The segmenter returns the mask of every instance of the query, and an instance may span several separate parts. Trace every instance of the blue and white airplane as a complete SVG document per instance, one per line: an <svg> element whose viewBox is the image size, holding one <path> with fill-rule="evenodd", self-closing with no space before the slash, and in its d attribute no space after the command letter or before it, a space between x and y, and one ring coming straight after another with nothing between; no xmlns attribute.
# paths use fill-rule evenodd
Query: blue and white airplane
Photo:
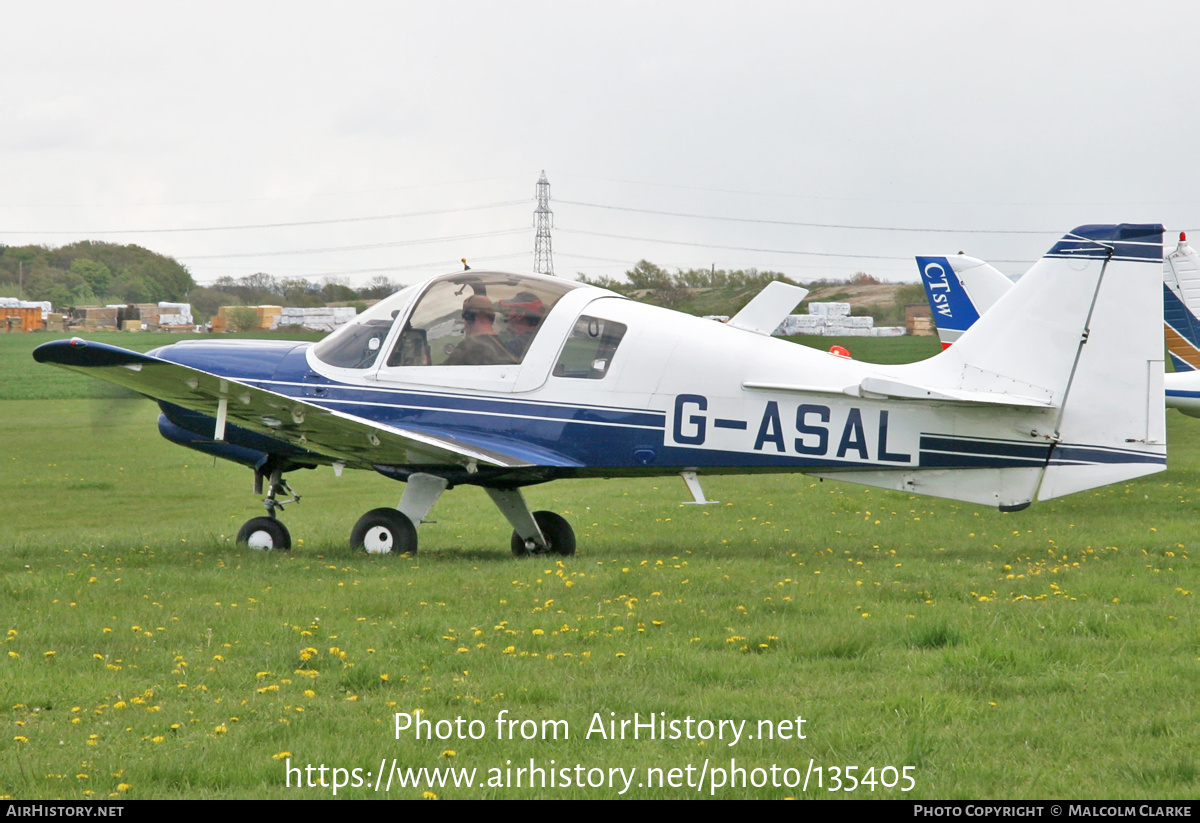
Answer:
<svg viewBox="0 0 1200 823"><path fill-rule="evenodd" d="M445 490L464 483L483 487L513 527L512 552L573 554L574 532L561 515L529 510L521 488L561 478L682 475L700 501L698 474L796 472L1017 510L1042 500L1163 470L1166 460L1161 333L1161 226L1084 226L1066 236L952 348L922 363L874 366L769 337L805 294L802 288L773 282L726 325L635 302L605 290L549 277L477 271L447 274L393 294L317 344L257 341L184 341L143 354L77 339L56 341L35 349L34 358L114 382L159 401L161 433L173 442L252 467L267 513L244 524L238 539L254 547L283 549L292 542L276 511L292 493L283 475L301 468L369 469L407 484L397 507L369 510L352 528L351 543L371 553L415 552L418 527Z"/></svg>
<svg viewBox="0 0 1200 823"><path fill-rule="evenodd" d="M1200 255L1187 243L1186 234L1181 232L1176 248L1163 258L1162 274L1163 325L1166 348L1174 369L1164 380L1166 407L1178 409L1185 414L1200 417L1200 267ZM942 257L917 257L917 263L943 349L948 348L956 341L1013 286L1013 281L986 262L963 254Z"/></svg>

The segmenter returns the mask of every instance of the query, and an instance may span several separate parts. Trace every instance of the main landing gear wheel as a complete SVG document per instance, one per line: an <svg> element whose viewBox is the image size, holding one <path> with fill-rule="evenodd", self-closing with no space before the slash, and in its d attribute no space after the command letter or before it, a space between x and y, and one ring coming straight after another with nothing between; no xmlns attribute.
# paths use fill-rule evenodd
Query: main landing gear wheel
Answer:
<svg viewBox="0 0 1200 823"><path fill-rule="evenodd" d="M254 549L265 550L289 550L291 546L291 537L285 526L277 519L265 516L259 516L251 519L244 524L239 531L236 539L238 543Z"/></svg>
<svg viewBox="0 0 1200 823"><path fill-rule="evenodd" d="M574 532L568 521L556 513L549 511L539 511L532 514L548 544L548 549L532 548L514 531L511 540L512 553L519 557L551 553L566 556L574 556L576 549L576 542Z"/></svg>
<svg viewBox="0 0 1200 823"><path fill-rule="evenodd" d="M369 554L415 554L417 550L417 530L409 518L396 509L378 508L368 512L357 521L351 533L351 545L353 549L363 550Z"/></svg>

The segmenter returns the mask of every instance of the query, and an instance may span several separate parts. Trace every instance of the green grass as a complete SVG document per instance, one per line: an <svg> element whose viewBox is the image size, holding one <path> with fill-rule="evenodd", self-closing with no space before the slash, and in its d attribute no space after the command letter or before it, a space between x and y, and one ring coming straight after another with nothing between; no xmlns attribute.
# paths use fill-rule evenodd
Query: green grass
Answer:
<svg viewBox="0 0 1200 823"><path fill-rule="evenodd" d="M331 788L285 788L285 763L378 771L381 759L409 767L498 769L521 766L607 768L765 767L825 767L825 789L722 788L720 797L1097 798L1194 798L1200 788L1200 707L1194 698L1200 663L1194 511L1200 498L1200 425L1170 413L1171 467L1168 472L1034 506L1018 514L790 475L706 478L705 492L720 505L691 507L678 479L561 482L529 489L530 504L562 513L577 528L579 555L565 560L510 558L508 526L479 489L454 489L434 509L416 558L365 557L346 546L353 520L372 507L395 504L403 487L369 473L298 472L289 477L304 499L283 515L298 544L292 553L257 553L232 544L239 523L262 512L247 471L174 446L157 436L153 404L125 400L102 414L69 383L48 403L35 386L59 370L22 365L36 335L0 336L0 355L35 398L0 401L0 795L22 798L323 798ZM743 721L804 720L804 740L585 740L594 714ZM828 768L912 767L916 788L830 793ZM429 720L478 719L487 731L481 740L396 738L394 717L421 708ZM612 788L433 788L440 797L614 797ZM567 720L570 740L497 740L496 717L505 709L512 720ZM337 797L421 797L425 788L394 788L386 795L364 787L339 789ZM695 788L637 788L625 797L697 797ZM150 347L163 337L125 334ZM866 360L861 338L850 349Z"/></svg>

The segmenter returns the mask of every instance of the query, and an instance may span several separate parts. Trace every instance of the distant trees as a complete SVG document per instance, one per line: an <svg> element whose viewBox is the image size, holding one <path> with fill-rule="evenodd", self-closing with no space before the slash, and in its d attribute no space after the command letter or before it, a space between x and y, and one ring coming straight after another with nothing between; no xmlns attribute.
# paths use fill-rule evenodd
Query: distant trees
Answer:
<svg viewBox="0 0 1200 823"><path fill-rule="evenodd" d="M385 298L404 286L377 274L364 288L356 289L341 278L328 277L317 283L303 278L279 278L262 271L239 278L224 276L205 286L198 286L185 267L173 259L134 245L84 241L57 248L42 246L0 247L0 295L33 300L49 300L58 308L83 305L160 302L190 302L198 321L214 316L220 306L280 305L294 307L316 307L336 303L358 303Z"/></svg>
<svg viewBox="0 0 1200 823"><path fill-rule="evenodd" d="M0 247L0 290L32 300L49 300L60 306L101 302L123 302L180 301L195 284L187 269L172 258L136 246L87 241L82 241L58 248L42 246Z"/></svg>
<svg viewBox="0 0 1200 823"><path fill-rule="evenodd" d="M751 268L734 270L703 268L669 270L642 259L620 279L606 276L590 277L579 273L576 279L587 284L597 286L646 302L698 315L734 314L770 282L780 281L795 285L802 285L782 273ZM898 325L904 323L904 303L924 301L923 287L918 283L891 287L895 292L895 301L890 291L876 303L854 309L854 314L871 314L880 325ZM844 280L819 280L803 284L810 288L841 284L857 287L889 284L868 272L860 271ZM841 300L838 295L822 299Z"/></svg>
<svg viewBox="0 0 1200 823"><path fill-rule="evenodd" d="M255 308L248 306L238 306L228 308L224 316L229 330L235 332L245 332L254 330L258 328L258 316Z"/></svg>
<svg viewBox="0 0 1200 823"><path fill-rule="evenodd" d="M754 268L731 271L712 269L696 269L678 270L672 273L646 260L641 260L631 269L625 272L626 282L605 276L591 278L579 273L578 281L626 294L642 290L719 288L758 289L773 281L781 281L796 284L794 280L779 272L765 271L761 272Z"/></svg>

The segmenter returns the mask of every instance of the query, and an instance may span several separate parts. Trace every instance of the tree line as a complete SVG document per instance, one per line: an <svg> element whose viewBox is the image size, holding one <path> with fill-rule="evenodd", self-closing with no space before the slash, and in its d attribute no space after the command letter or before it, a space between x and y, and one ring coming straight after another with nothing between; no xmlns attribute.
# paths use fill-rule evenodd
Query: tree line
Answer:
<svg viewBox="0 0 1200 823"><path fill-rule="evenodd" d="M223 305L279 305L295 307L317 307L335 303L366 302L383 298L404 286L380 275L357 289L334 277L315 283L303 278L280 278L261 272L238 278L224 276L205 286L197 285L185 266L172 258L137 246L82 240L62 247L36 246L0 246L0 296L35 301L49 301L60 311L80 306L136 303L189 302L198 320L208 319Z"/></svg>
<svg viewBox="0 0 1200 823"><path fill-rule="evenodd" d="M624 273L626 280L602 276L593 279L579 273L578 278L581 282L605 288L626 295L647 290L666 291L680 289L713 288L761 289L770 282L777 281L798 285L794 280L779 272L759 271L754 268L730 271L715 268L703 269L678 269L673 273L646 260L641 260L631 269Z"/></svg>
<svg viewBox="0 0 1200 823"><path fill-rule="evenodd" d="M185 266L172 258L137 246L82 240L62 247L0 245L0 296L50 302L60 311L75 306L169 301L190 303L199 322L215 315L220 306L280 305L299 308L354 303L360 310L371 302L388 296L404 286L380 274L361 287L353 287L343 279L328 276L318 283L304 278L281 278L262 272L240 277L224 276L206 285L197 285ZM780 272L749 269L726 270L713 267L669 270L643 259L619 277L576 275L579 281L652 303L698 314L733 313L771 281L798 283ZM877 282L872 276L859 272L850 282Z"/></svg>
<svg viewBox="0 0 1200 823"><path fill-rule="evenodd" d="M58 307L110 303L179 302L195 284L186 268L173 259L137 246L88 241L81 241L57 248L37 245L19 246L0 246L0 295L36 301L48 300Z"/></svg>

